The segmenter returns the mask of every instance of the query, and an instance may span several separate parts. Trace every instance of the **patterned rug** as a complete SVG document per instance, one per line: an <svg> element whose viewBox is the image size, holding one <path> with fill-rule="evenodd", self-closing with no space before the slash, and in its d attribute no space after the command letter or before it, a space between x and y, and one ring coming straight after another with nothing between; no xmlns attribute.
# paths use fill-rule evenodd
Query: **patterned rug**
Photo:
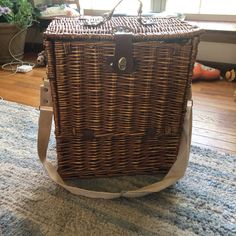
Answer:
<svg viewBox="0 0 236 236"><path fill-rule="evenodd" d="M34 236L43 235L51 236L90 235L142 235L146 236L153 235L179 235L183 236L196 235L236 235L236 176L235 169L236 157L231 155L217 152L192 146L190 161L185 177L173 186L160 192L142 198L132 199L104 200L96 200L74 196L53 183L45 173L37 157L36 146L38 111L30 107L4 101L0 101L0 235L7 236L25 236L30 235ZM117 187L124 188L130 188L144 185L151 181L155 181L156 177L132 177L108 181L105 188L104 181L91 180L87 181L80 181L79 184L92 188L91 186L97 185L106 189ZM54 138L51 139L49 155L54 160L56 155Z"/></svg>

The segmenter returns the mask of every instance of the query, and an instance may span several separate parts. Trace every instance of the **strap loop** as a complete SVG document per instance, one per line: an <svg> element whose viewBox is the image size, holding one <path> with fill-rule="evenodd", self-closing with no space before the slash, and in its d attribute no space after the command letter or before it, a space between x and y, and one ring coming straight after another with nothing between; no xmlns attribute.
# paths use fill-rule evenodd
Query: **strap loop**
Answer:
<svg viewBox="0 0 236 236"><path fill-rule="evenodd" d="M58 184L70 192L76 195L87 196L85 197L95 198L112 199L122 197L130 198L137 197L141 197L151 193L157 192L162 190L174 184L178 180L183 177L187 167L189 158L190 148L191 143L192 121L192 103L188 103L187 110L185 117L179 150L176 160L169 171L166 175L162 180L158 182L136 190L129 191L118 193L101 192L88 190L75 187L67 185L62 179L58 173L56 168L47 160L46 155L50 136L52 120L53 112L49 109L42 106L40 109L39 123L38 136L38 152L39 158L51 179ZM43 96L44 92L40 94ZM50 92L50 90L47 91Z"/></svg>

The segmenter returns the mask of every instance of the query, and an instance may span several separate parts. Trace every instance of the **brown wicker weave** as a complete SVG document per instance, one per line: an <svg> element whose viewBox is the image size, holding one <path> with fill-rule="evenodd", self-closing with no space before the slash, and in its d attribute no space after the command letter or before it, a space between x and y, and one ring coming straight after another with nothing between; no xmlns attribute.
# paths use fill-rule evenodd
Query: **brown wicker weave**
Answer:
<svg viewBox="0 0 236 236"><path fill-rule="evenodd" d="M103 177L140 174L152 174L160 172L165 172L171 167L177 156L185 111L190 90L193 65L197 52L200 30L174 18L142 18L143 22L152 22L148 25L140 24L138 17L114 17L100 24L101 18L81 19L58 18L49 25L45 35L45 43L48 56L48 77L51 83L57 145L58 161L58 170L63 178ZM129 32L132 36L132 54L135 64L134 72L117 74L111 68L110 58L114 57L116 49L115 39L117 31ZM92 21L95 26L88 26Z"/></svg>

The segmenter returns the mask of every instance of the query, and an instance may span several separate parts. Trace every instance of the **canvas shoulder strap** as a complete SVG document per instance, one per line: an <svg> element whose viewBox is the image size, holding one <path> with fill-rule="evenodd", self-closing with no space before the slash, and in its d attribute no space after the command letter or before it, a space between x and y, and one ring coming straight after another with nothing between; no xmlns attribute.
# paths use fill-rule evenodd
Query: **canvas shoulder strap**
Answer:
<svg viewBox="0 0 236 236"><path fill-rule="evenodd" d="M41 88L41 101L39 121L38 138L38 152L39 158L51 179L58 184L70 192L74 194L88 197L93 198L97 198L112 199L122 197L139 197L144 196L148 194L160 191L175 183L178 180L183 177L187 167L189 158L190 148L191 143L192 121L192 101L188 102L187 111L185 117L179 150L176 161L171 168L164 178L160 181L142 188L135 190L118 193L103 192L93 191L71 186L66 184L60 176L55 166L54 166L48 161L46 157L49 140L51 131L51 127L53 114L51 96L50 86L48 81L45 81L44 85Z"/></svg>

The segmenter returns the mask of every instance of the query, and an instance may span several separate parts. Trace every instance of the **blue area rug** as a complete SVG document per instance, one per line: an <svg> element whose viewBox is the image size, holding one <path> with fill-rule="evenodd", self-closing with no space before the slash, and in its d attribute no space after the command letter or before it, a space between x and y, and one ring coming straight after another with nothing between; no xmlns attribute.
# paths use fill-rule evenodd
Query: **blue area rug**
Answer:
<svg viewBox="0 0 236 236"><path fill-rule="evenodd" d="M134 199L102 200L96 200L74 196L53 183L45 173L37 157L36 146L38 111L30 107L4 101L0 101L0 235L9 236L46 235L51 236L68 235L140 235L174 235L204 235L209 236L224 235L236 235L236 176L235 169L236 157L231 155L197 147L192 147L190 162L185 177L173 186L160 192L142 198ZM132 177L115 180L115 187L128 188L136 187L146 184L150 181L154 181L156 177L144 177L138 178ZM80 184L92 189L96 184L105 189L114 188L114 183L109 186L109 182L103 186L104 182L90 180L84 182L80 180ZM55 142L53 137L50 144L49 156L55 163Z"/></svg>

